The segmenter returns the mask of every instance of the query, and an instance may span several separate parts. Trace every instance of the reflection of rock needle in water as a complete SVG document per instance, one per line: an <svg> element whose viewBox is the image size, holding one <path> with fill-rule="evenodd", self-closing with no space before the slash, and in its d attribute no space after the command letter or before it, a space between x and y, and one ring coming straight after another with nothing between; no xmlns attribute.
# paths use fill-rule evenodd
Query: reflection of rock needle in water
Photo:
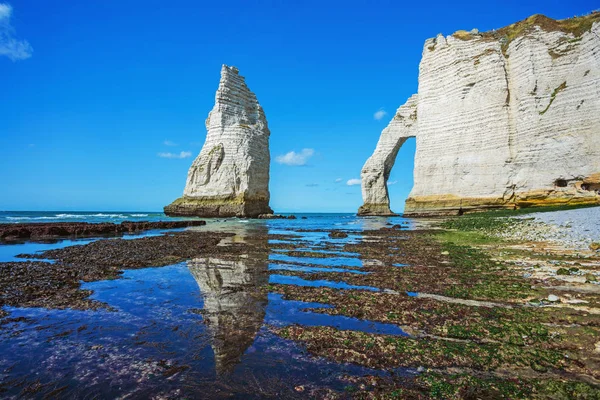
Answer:
<svg viewBox="0 0 600 400"><path fill-rule="evenodd" d="M267 253L238 256L232 256L231 259L208 258L197 258L188 262L188 266L192 275L197 282L204 297L204 316L212 335L216 370L217 374L232 372L246 350L253 342L255 337L263 322L267 300L267 292L259 293L258 288L268 283L267 260Z"/></svg>

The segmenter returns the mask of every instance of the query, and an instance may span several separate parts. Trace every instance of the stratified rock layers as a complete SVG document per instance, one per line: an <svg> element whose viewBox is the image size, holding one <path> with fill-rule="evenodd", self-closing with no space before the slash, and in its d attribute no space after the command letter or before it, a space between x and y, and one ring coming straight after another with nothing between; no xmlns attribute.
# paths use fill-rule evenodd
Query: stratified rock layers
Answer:
<svg viewBox="0 0 600 400"><path fill-rule="evenodd" d="M399 129L396 143L381 145L395 121L384 130L376 151L366 164L362 172L364 204L359 213L386 214L390 210L378 204L388 204L387 191L381 190L388 175L389 158L394 157L406 136L416 136L417 145L414 174L414 186L406 202L405 215L443 215L490 208L515 208L531 206L569 204L600 204L600 18L600 14L595 13L585 17L562 21L555 21L539 15L494 32L482 33L460 31L448 37L440 36L426 41L420 66L416 121ZM382 165L383 184L374 178L373 165ZM406 107L413 107L414 95L405 106L400 107L399 114Z"/></svg>
<svg viewBox="0 0 600 400"><path fill-rule="evenodd" d="M220 84L216 94L215 104L206 121L207 133L205 144L189 170L184 196L164 208L166 215L175 216L229 217L256 217L261 214L273 213L269 206L269 167L270 163L269 142L270 134L265 115L254 93L249 90L245 83L244 77L240 76L236 67L222 66Z"/></svg>

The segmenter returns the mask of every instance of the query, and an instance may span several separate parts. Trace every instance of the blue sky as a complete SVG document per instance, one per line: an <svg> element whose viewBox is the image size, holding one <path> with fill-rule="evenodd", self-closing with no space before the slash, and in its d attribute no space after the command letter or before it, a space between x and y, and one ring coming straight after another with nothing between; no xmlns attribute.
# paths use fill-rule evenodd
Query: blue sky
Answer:
<svg viewBox="0 0 600 400"><path fill-rule="evenodd" d="M424 41L439 33L450 34L459 29L496 29L538 13L559 19L587 13L598 7L597 1L431 1L423 2L374 1L168 1L98 0L80 1L0 0L0 172L0 210L158 210L182 194L187 170L206 137L204 121L213 105L221 64L236 65L265 110L271 131L271 206L278 212L318 211L323 212L355 212L361 203L360 185L348 186L347 181L360 178L360 169L373 150L381 132L398 107L417 90L418 67ZM390 179L391 209L400 212L411 187L415 145L413 139L403 146ZM302 165L278 163L276 158L295 151L282 160ZM159 157L167 152L184 158Z"/></svg>

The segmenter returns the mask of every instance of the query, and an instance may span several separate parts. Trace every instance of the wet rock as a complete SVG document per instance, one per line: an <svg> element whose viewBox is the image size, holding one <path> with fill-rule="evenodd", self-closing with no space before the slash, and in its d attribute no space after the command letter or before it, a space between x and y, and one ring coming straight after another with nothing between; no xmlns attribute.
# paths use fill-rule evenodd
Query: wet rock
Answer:
<svg viewBox="0 0 600 400"><path fill-rule="evenodd" d="M329 233L329 237L334 238L347 238L348 236L348 234L344 232L340 231L333 231Z"/></svg>
<svg viewBox="0 0 600 400"><path fill-rule="evenodd" d="M261 219L294 219L297 217L293 216L295 218L291 218L287 216L279 214L261 214L256 218Z"/></svg>
<svg viewBox="0 0 600 400"><path fill-rule="evenodd" d="M593 242L595 243L591 243L589 247L591 251L596 251L600 250L600 242Z"/></svg>
<svg viewBox="0 0 600 400"><path fill-rule="evenodd" d="M597 277L594 275L590 273L589 273L585 275L585 277L586 283L597 282Z"/></svg>
<svg viewBox="0 0 600 400"><path fill-rule="evenodd" d="M175 229L189 227L206 225L206 221L200 220L192 220L188 221L161 221L151 222L147 221L133 222L123 222L119 224L109 223L64 222L54 223L34 223L12 224L0 224L0 240L8 241L21 240L37 240L58 238L65 237L86 237L108 235L117 235L155 229Z"/></svg>

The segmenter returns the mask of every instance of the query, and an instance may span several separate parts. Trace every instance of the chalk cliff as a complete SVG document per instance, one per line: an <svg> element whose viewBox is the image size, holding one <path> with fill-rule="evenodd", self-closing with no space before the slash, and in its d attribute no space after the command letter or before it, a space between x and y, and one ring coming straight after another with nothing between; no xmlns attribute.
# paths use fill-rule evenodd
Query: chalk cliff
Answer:
<svg viewBox="0 0 600 400"><path fill-rule="evenodd" d="M165 213L170 216L237 217L256 217L260 214L269 214L273 212L269 206L269 168L270 164L269 141L270 133L265 115L255 95L247 87L244 77L240 76L237 68L222 65L220 84L216 94L215 104L206 121L207 135L203 148L189 170L184 195L164 208Z"/></svg>
<svg viewBox="0 0 600 400"><path fill-rule="evenodd" d="M398 150L407 137L416 136L417 147L415 159L414 186L406 202L405 215L458 214L472 210L580 203L600 204L600 31L600 12L559 22L539 15L493 32L461 31L445 37L440 35L425 42L420 66L418 94L401 107L388 127L383 131L376 150L364 167L362 173L363 205L358 212L364 215L389 214L389 200L385 183Z"/></svg>

